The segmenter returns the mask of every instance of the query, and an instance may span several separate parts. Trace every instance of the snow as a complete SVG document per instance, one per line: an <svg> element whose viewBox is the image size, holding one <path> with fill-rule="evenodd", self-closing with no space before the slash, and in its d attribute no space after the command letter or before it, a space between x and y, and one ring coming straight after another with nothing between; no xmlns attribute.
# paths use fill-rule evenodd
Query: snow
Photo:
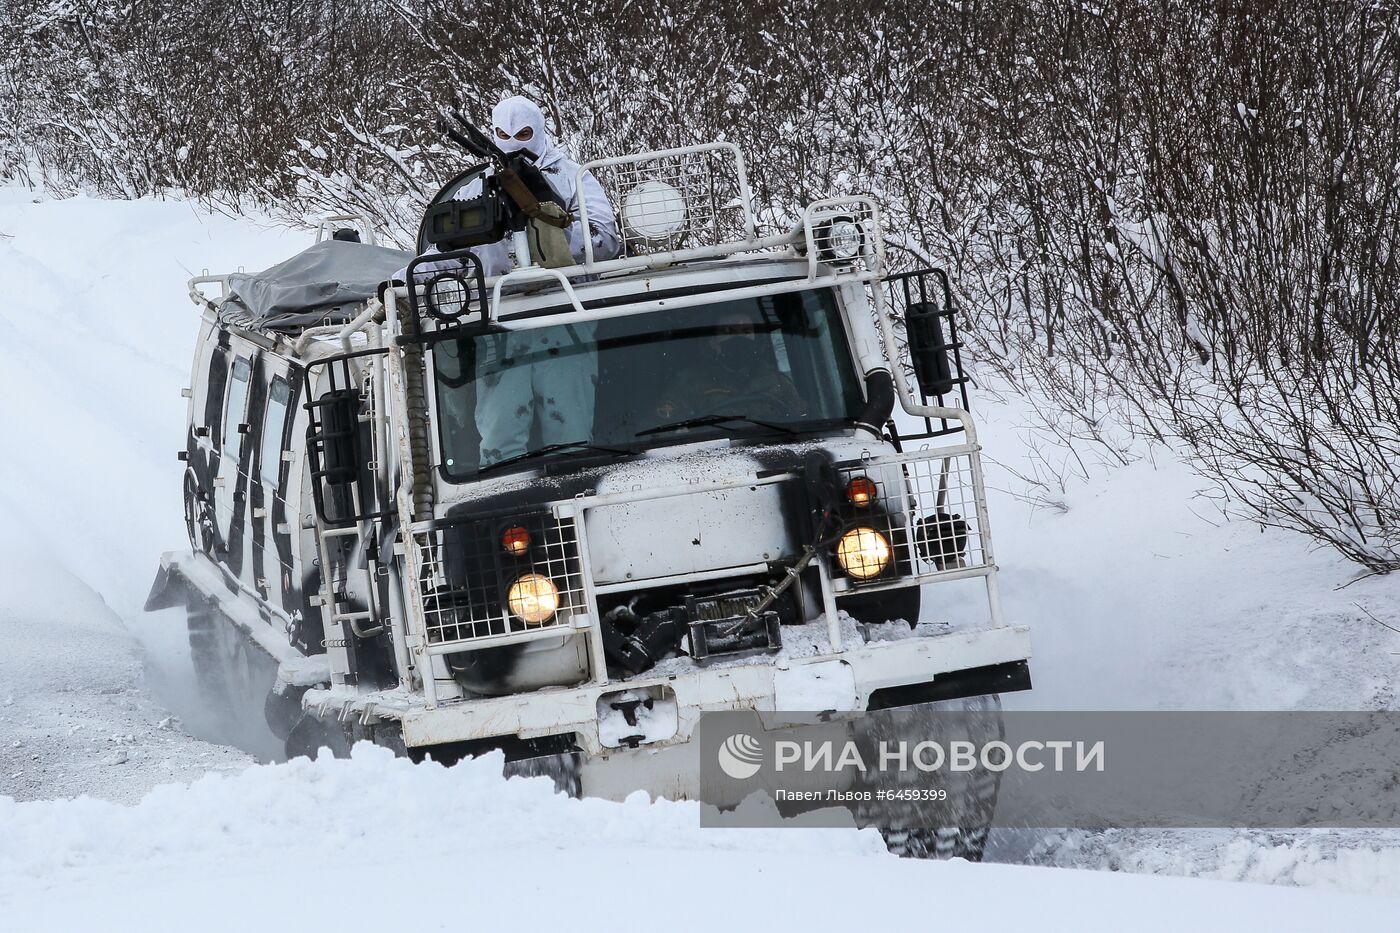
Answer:
<svg viewBox="0 0 1400 933"><path fill-rule="evenodd" d="M1241 914L1257 929L1383 928L1392 915L1394 901L1285 888L1018 867L905 861L888 856L874 831L700 829L697 804L650 803L640 794L624 803L566 800L544 778L500 780L498 757L450 768L412 764L362 745L349 760L267 766L158 789L133 807L92 800L0 803L0 909L24 930L99 928L108 931L295 929L388 930L409 923L421 929L564 927L580 931L613 929L632 918L660 918L668 930L713 930L720 922L737 929L862 929L878 924L937 922L954 928L1112 930L1158 931L1239 929Z"/></svg>
<svg viewBox="0 0 1400 933"><path fill-rule="evenodd" d="M226 746L199 741L187 732L217 739L219 730L196 702L180 614L140 614L161 552L186 540L179 499L181 466L174 453L181 446L192 343L199 314L184 295L184 280L209 265L221 270L282 259L307 237L205 212L184 201L113 202L80 197L53 201L20 188L0 188L0 277L8 296L0 307L0 436L5 439L0 466L0 560L0 700L14 699L0 710L0 793L21 799L83 793L130 801L164 780L190 779L211 768L245 768L250 758Z"/></svg>
<svg viewBox="0 0 1400 933"><path fill-rule="evenodd" d="M185 280L207 268L221 271L268 266L305 245L308 236L205 212L191 202L146 200L127 202L87 199L44 200L21 188L0 188L0 233L0 276L8 295L0 310L0 398L29 401L0 408L7 454L0 466L0 487L12 495L11 525L52 531L84 578L124 617L136 611L144 600L160 552L185 541L178 495L183 466L174 457L182 442L190 361L200 315L185 295Z"/></svg>
<svg viewBox="0 0 1400 933"><path fill-rule="evenodd" d="M5 929L212 930L335 924L344 930L539 923L542 911L559 910L561 925L589 929L664 914L668 928L817 928L908 922L1076 930L1389 928L1396 904L1400 888L1400 834L1393 832L996 832L989 858L1014 864L923 863L891 859L870 831L701 829L695 804L573 801L552 795L547 781L500 780L498 759L442 770L361 748L351 760L265 765L218 742L228 734L202 707L193 685L180 612L140 613L160 552L183 544L178 449L197 312L183 292L187 275L268 266L306 244L310 234L210 213L187 201L48 200L21 189L0 189L0 274L9 298L0 308L0 509L0 889ZM1005 698L1011 709L1393 709L1400 620L1400 580L1369 577L1293 535L1220 520L1197 479L1177 459L1165 455L1065 486L1060 509L1034 506L1006 467L989 463L992 520L1007 620L1033 626L1035 691ZM1025 476L1022 406L978 401L984 447ZM961 598L953 583L938 590L930 614L956 624ZM1193 875L1270 885L1169 877Z"/></svg>
<svg viewBox="0 0 1400 933"><path fill-rule="evenodd" d="M1027 505L1007 467L1030 472L1013 458L1028 419L1021 403L984 407L980 431L987 451L1007 462L989 465L987 482L1007 621L1032 625L1034 690L1004 697L1007 709L1345 710L1394 709L1400 634L1400 595L1400 578L1360 577L1360 570L1302 537L1246 523L1225 523L1204 484L1178 459L1142 460L1084 483L1069 483L1061 509ZM988 859L1315 886L1347 891L1400 895L1400 831L1268 831L1178 830L1049 833L995 830Z"/></svg>
<svg viewBox="0 0 1400 933"><path fill-rule="evenodd" d="M17 525L0 522L0 566L4 566L6 583L0 597L0 792L20 800L87 794L134 803L154 785L173 780L191 780L210 770L229 771L247 767L248 757L228 746L201 742L184 734L171 714L152 702L143 684L140 651L100 596L65 568L41 555L56 553L49 540L32 530L21 536ZM7 514L15 514L10 499L0 494L0 505Z"/></svg>
<svg viewBox="0 0 1400 933"><path fill-rule="evenodd" d="M1142 460L1069 491L1063 512L1029 508L1006 493L1012 486L1001 469L989 468L990 499L1007 618L1033 626L1035 691L1008 701L1049 709L1394 709L1400 634L1367 617L1363 610L1400 629L1400 579L1379 577L1357 580L1358 569L1299 536L1251 524L1224 522L1200 479L1177 459ZM989 451L1013 450L1016 413L1006 408L989 410L982 441Z"/></svg>

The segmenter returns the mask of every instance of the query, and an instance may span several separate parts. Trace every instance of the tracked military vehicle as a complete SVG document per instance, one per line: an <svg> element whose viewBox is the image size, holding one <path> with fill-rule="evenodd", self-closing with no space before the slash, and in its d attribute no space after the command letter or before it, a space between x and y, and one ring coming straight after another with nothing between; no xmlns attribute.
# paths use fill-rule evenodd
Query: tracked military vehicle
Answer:
<svg viewBox="0 0 1400 933"><path fill-rule="evenodd" d="M190 548L164 554L148 608L185 605L199 675L216 691L251 682L290 755L369 739L413 756L450 760L499 748L516 771L545 770L575 793L693 795L695 776L683 753L704 710L780 710L813 704L815 678L822 706L838 712L955 702L994 704L999 693L1029 688L1027 629L1003 623L978 445L947 277L938 270L890 272L878 204L862 196L806 204L788 229L761 233L739 149L722 142L590 162L617 209L623 254L543 263L529 222L499 185L466 184L491 172L479 165L450 182L425 215L417 256L376 246L364 220L333 218L308 250L258 275L199 275L189 289L203 316L190 384L184 501ZM895 834L906 852L976 855L985 833ZM514 267L488 279L476 254L483 236L507 243Z"/></svg>

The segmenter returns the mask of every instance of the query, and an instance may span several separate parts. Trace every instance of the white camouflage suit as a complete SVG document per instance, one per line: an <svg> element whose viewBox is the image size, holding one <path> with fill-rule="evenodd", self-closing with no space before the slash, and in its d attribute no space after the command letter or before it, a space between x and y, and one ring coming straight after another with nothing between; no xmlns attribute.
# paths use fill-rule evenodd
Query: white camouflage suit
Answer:
<svg viewBox="0 0 1400 933"><path fill-rule="evenodd" d="M476 422L481 438L481 466L526 452L535 428L541 445L591 439L596 378L596 357L593 351L594 323L584 323L565 328L522 330L484 339L477 366L478 384ZM585 236L591 236L595 261L613 258L620 252L615 212L597 179L585 172L579 191L579 165L554 144L545 127L545 116L535 103L517 95L494 107L490 132L495 143L506 152L526 151L576 219L566 232L573 258L583 261ZM488 278L506 273L512 266L508 241L475 248ZM580 198L587 204L589 230L585 232L578 218ZM469 185L456 196L464 200L480 193L479 185ZM532 132L526 141L515 138L527 128Z"/></svg>

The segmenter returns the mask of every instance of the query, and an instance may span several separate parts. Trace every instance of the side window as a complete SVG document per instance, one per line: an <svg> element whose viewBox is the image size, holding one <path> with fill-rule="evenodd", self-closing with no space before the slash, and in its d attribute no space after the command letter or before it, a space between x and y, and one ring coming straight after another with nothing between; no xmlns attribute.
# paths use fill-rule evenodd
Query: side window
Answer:
<svg viewBox="0 0 1400 933"><path fill-rule="evenodd" d="M225 412L223 442L222 450L225 456L231 456L236 460L242 456L242 435L238 432L239 425L245 421L251 369L251 365L248 359L240 357L236 359L232 367Z"/></svg>
<svg viewBox="0 0 1400 933"><path fill-rule="evenodd" d="M281 376L273 377L269 390L267 410L263 425L262 443L260 454L260 467L261 479L276 488L280 472L282 445L290 397L290 385Z"/></svg>

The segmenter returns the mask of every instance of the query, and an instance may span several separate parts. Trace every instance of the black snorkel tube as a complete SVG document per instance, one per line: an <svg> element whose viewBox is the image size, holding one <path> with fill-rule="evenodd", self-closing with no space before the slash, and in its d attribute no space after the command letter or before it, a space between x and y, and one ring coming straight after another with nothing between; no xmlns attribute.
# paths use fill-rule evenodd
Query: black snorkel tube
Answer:
<svg viewBox="0 0 1400 933"><path fill-rule="evenodd" d="M883 437L884 427L890 419L896 399L896 392L891 372L887 369L873 369L865 374L866 402L855 421L856 426L867 429L877 437Z"/></svg>

